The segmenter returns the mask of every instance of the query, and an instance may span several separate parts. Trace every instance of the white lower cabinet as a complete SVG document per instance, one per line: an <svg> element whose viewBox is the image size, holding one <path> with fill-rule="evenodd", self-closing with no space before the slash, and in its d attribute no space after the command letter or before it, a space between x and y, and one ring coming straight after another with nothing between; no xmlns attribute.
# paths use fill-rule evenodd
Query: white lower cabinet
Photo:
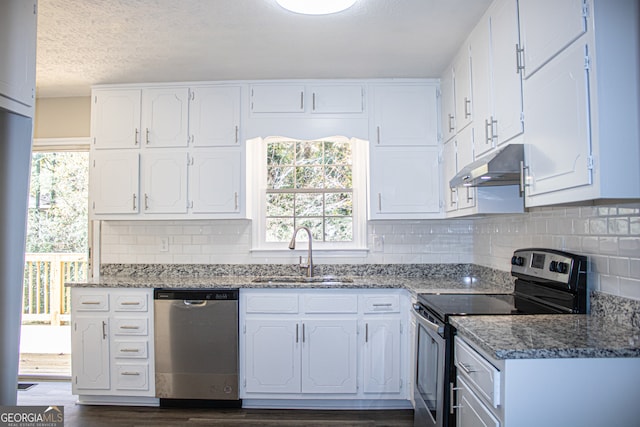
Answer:
<svg viewBox="0 0 640 427"><path fill-rule="evenodd" d="M324 407L358 407L360 400L396 400L396 407L409 407L408 397L403 379L406 375L407 364L402 358L407 356L403 349L407 341L402 333L403 313L400 308L401 297L393 291L388 294L375 291L331 290L266 290L242 289L241 294L241 396L247 406L287 406L283 401L306 399L306 405L315 406L310 401L325 401ZM265 405L265 399L273 402Z"/></svg>
<svg viewBox="0 0 640 427"><path fill-rule="evenodd" d="M153 289L124 289L72 288L71 342L72 346L72 392L77 395L80 403L148 403L152 404L156 401L154 384L152 380L154 371L153 348Z"/></svg>
<svg viewBox="0 0 640 427"><path fill-rule="evenodd" d="M637 404L637 397L640 390L637 379L640 375L640 359L631 357L626 358L604 357L521 359L496 359L471 342L458 336L455 340L454 355L457 373L456 396L456 426L461 427L489 426L548 427L580 426L585 427L618 426L636 426L640 417L640 408Z"/></svg>

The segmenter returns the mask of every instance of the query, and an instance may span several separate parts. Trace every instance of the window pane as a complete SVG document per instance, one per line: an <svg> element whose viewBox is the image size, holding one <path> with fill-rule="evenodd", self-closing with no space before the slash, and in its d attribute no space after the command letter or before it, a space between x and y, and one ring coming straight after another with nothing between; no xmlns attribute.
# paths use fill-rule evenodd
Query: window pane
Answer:
<svg viewBox="0 0 640 427"><path fill-rule="evenodd" d="M296 167L296 188L309 188L318 189L323 188L323 181L322 166L317 167L315 166L307 166L303 167Z"/></svg>
<svg viewBox="0 0 640 427"><path fill-rule="evenodd" d="M294 188L294 174L295 168L291 167L269 167L267 173L267 188L272 189Z"/></svg>
<svg viewBox="0 0 640 427"><path fill-rule="evenodd" d="M304 193L296 195L295 214L297 216L323 216L323 194L312 194Z"/></svg>
<svg viewBox="0 0 640 427"><path fill-rule="evenodd" d="M293 224L293 218L266 218L266 242L288 242L291 238L294 229Z"/></svg>
<svg viewBox="0 0 640 427"><path fill-rule="evenodd" d="M353 237L353 222L352 218L327 218L326 223L325 240L330 241L337 242L352 241Z"/></svg>
<svg viewBox="0 0 640 427"><path fill-rule="evenodd" d="M351 143L347 142L325 142L324 148L325 150L324 156L324 160L325 164L352 164L352 160Z"/></svg>
<svg viewBox="0 0 640 427"><path fill-rule="evenodd" d="M309 227L312 233L313 239L319 241L323 241L323 223L321 218L298 218L296 221L296 226L305 226ZM306 232L300 231L296 240L307 241L308 239Z"/></svg>
<svg viewBox="0 0 640 427"><path fill-rule="evenodd" d="M352 216L353 212L353 204L352 193L326 193L325 198L325 215L330 216Z"/></svg>
<svg viewBox="0 0 640 427"><path fill-rule="evenodd" d="M315 164L322 164L323 154L323 141L303 141L297 142L296 157L296 165Z"/></svg>
<svg viewBox="0 0 640 427"><path fill-rule="evenodd" d="M325 188L341 188L348 189L352 188L352 175L350 166L327 166L325 172Z"/></svg>
<svg viewBox="0 0 640 427"><path fill-rule="evenodd" d="M294 195L290 193L286 193L284 194L267 194L266 201L266 216L293 216L294 199Z"/></svg>
<svg viewBox="0 0 640 427"><path fill-rule="evenodd" d="M294 161L295 142L280 142L278 143L269 143L267 149L267 166L276 165L293 165Z"/></svg>

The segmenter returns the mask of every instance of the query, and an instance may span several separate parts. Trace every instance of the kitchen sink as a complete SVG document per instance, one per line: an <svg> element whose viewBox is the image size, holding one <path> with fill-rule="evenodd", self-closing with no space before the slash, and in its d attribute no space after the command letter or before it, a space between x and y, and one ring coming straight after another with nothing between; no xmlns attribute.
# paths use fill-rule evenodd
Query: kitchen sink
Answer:
<svg viewBox="0 0 640 427"><path fill-rule="evenodd" d="M298 276L261 276L253 279L252 283L314 283L327 284L348 283L352 283L353 279L348 277L330 276L316 276L312 277Z"/></svg>

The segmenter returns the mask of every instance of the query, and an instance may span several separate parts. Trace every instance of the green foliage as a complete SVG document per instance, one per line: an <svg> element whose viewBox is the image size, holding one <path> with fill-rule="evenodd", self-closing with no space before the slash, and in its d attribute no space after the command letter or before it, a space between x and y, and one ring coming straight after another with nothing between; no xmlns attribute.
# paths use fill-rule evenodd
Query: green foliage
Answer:
<svg viewBox="0 0 640 427"><path fill-rule="evenodd" d="M86 252L88 235L88 152L47 152L45 153L33 153L32 157L31 180L29 202L26 251L38 253L61 252Z"/></svg>

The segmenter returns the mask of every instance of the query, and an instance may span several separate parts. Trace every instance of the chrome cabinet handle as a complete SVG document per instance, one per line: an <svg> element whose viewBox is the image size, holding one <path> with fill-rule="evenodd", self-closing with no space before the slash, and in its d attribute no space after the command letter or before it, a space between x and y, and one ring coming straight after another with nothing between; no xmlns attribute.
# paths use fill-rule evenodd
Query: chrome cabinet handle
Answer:
<svg viewBox="0 0 640 427"><path fill-rule="evenodd" d="M136 205L137 199L136 201L137 197L135 193L133 195L133 209L134 211L137 210L137 203Z"/></svg>
<svg viewBox="0 0 640 427"><path fill-rule="evenodd" d="M149 136L149 128L146 128L146 144L148 145L150 143Z"/></svg>
<svg viewBox="0 0 640 427"><path fill-rule="evenodd" d="M381 193L378 193L378 212L381 212L382 211L381 202Z"/></svg>
<svg viewBox="0 0 640 427"><path fill-rule="evenodd" d="M239 203L238 192L234 192L234 205L235 207L234 209L236 212L239 208Z"/></svg>
<svg viewBox="0 0 640 427"><path fill-rule="evenodd" d="M239 141L239 127L237 124L235 127L235 143L237 144Z"/></svg>
<svg viewBox="0 0 640 427"><path fill-rule="evenodd" d="M489 122L486 118L485 120L485 143L487 144L491 143L491 139L492 140L489 136L489 129L488 131L490 124Z"/></svg>
<svg viewBox="0 0 640 427"><path fill-rule="evenodd" d="M376 130L377 134L377 144L380 144L381 142L381 135L380 126L377 126Z"/></svg>
<svg viewBox="0 0 640 427"><path fill-rule="evenodd" d="M454 121L454 117L452 114L448 114L448 122L449 132L453 132L455 130Z"/></svg>
<svg viewBox="0 0 640 427"><path fill-rule="evenodd" d="M466 200L467 198L467 202L471 202L474 199L470 192L471 188L472 187L467 186L466 189L467 193Z"/></svg>
<svg viewBox="0 0 640 427"><path fill-rule="evenodd" d="M139 143L139 129L137 128L135 128L135 132L134 145L138 145Z"/></svg>
<svg viewBox="0 0 640 427"><path fill-rule="evenodd" d="M316 96L315 91L312 95L312 111L315 111L316 109Z"/></svg>
<svg viewBox="0 0 640 427"><path fill-rule="evenodd" d="M103 339L106 339L107 338L106 329L106 322L104 321L102 321L102 325Z"/></svg>
<svg viewBox="0 0 640 427"><path fill-rule="evenodd" d="M368 343L368 336L369 332L368 323L366 323L365 326L365 343Z"/></svg>
<svg viewBox="0 0 640 427"><path fill-rule="evenodd" d="M300 109L303 110L304 110L304 91L301 91L300 98Z"/></svg>
<svg viewBox="0 0 640 427"><path fill-rule="evenodd" d="M303 322L302 327L302 343L305 343L305 325Z"/></svg>
<svg viewBox="0 0 640 427"><path fill-rule="evenodd" d="M296 324L296 343L300 342L299 341L299 324Z"/></svg>
<svg viewBox="0 0 640 427"><path fill-rule="evenodd" d="M450 206L452 207L456 205L456 199L455 195L457 194L457 189L451 188L450 186Z"/></svg>
<svg viewBox="0 0 640 427"><path fill-rule="evenodd" d="M524 161L520 161L521 176L520 177L520 196L523 196L525 192L526 182L526 176L525 171L529 171L529 166L525 166Z"/></svg>
<svg viewBox="0 0 640 427"><path fill-rule="evenodd" d="M521 48L517 42L515 46L516 56L516 74L519 74L524 71L525 67L524 66L524 47Z"/></svg>
<svg viewBox="0 0 640 427"><path fill-rule="evenodd" d="M149 201L148 194L145 193L144 196L144 200L145 210L148 210L149 208L149 203L148 203Z"/></svg>
<svg viewBox="0 0 640 427"><path fill-rule="evenodd" d="M470 108L471 100L466 97L464 99L464 110L465 118L467 118L471 116L471 112Z"/></svg>

